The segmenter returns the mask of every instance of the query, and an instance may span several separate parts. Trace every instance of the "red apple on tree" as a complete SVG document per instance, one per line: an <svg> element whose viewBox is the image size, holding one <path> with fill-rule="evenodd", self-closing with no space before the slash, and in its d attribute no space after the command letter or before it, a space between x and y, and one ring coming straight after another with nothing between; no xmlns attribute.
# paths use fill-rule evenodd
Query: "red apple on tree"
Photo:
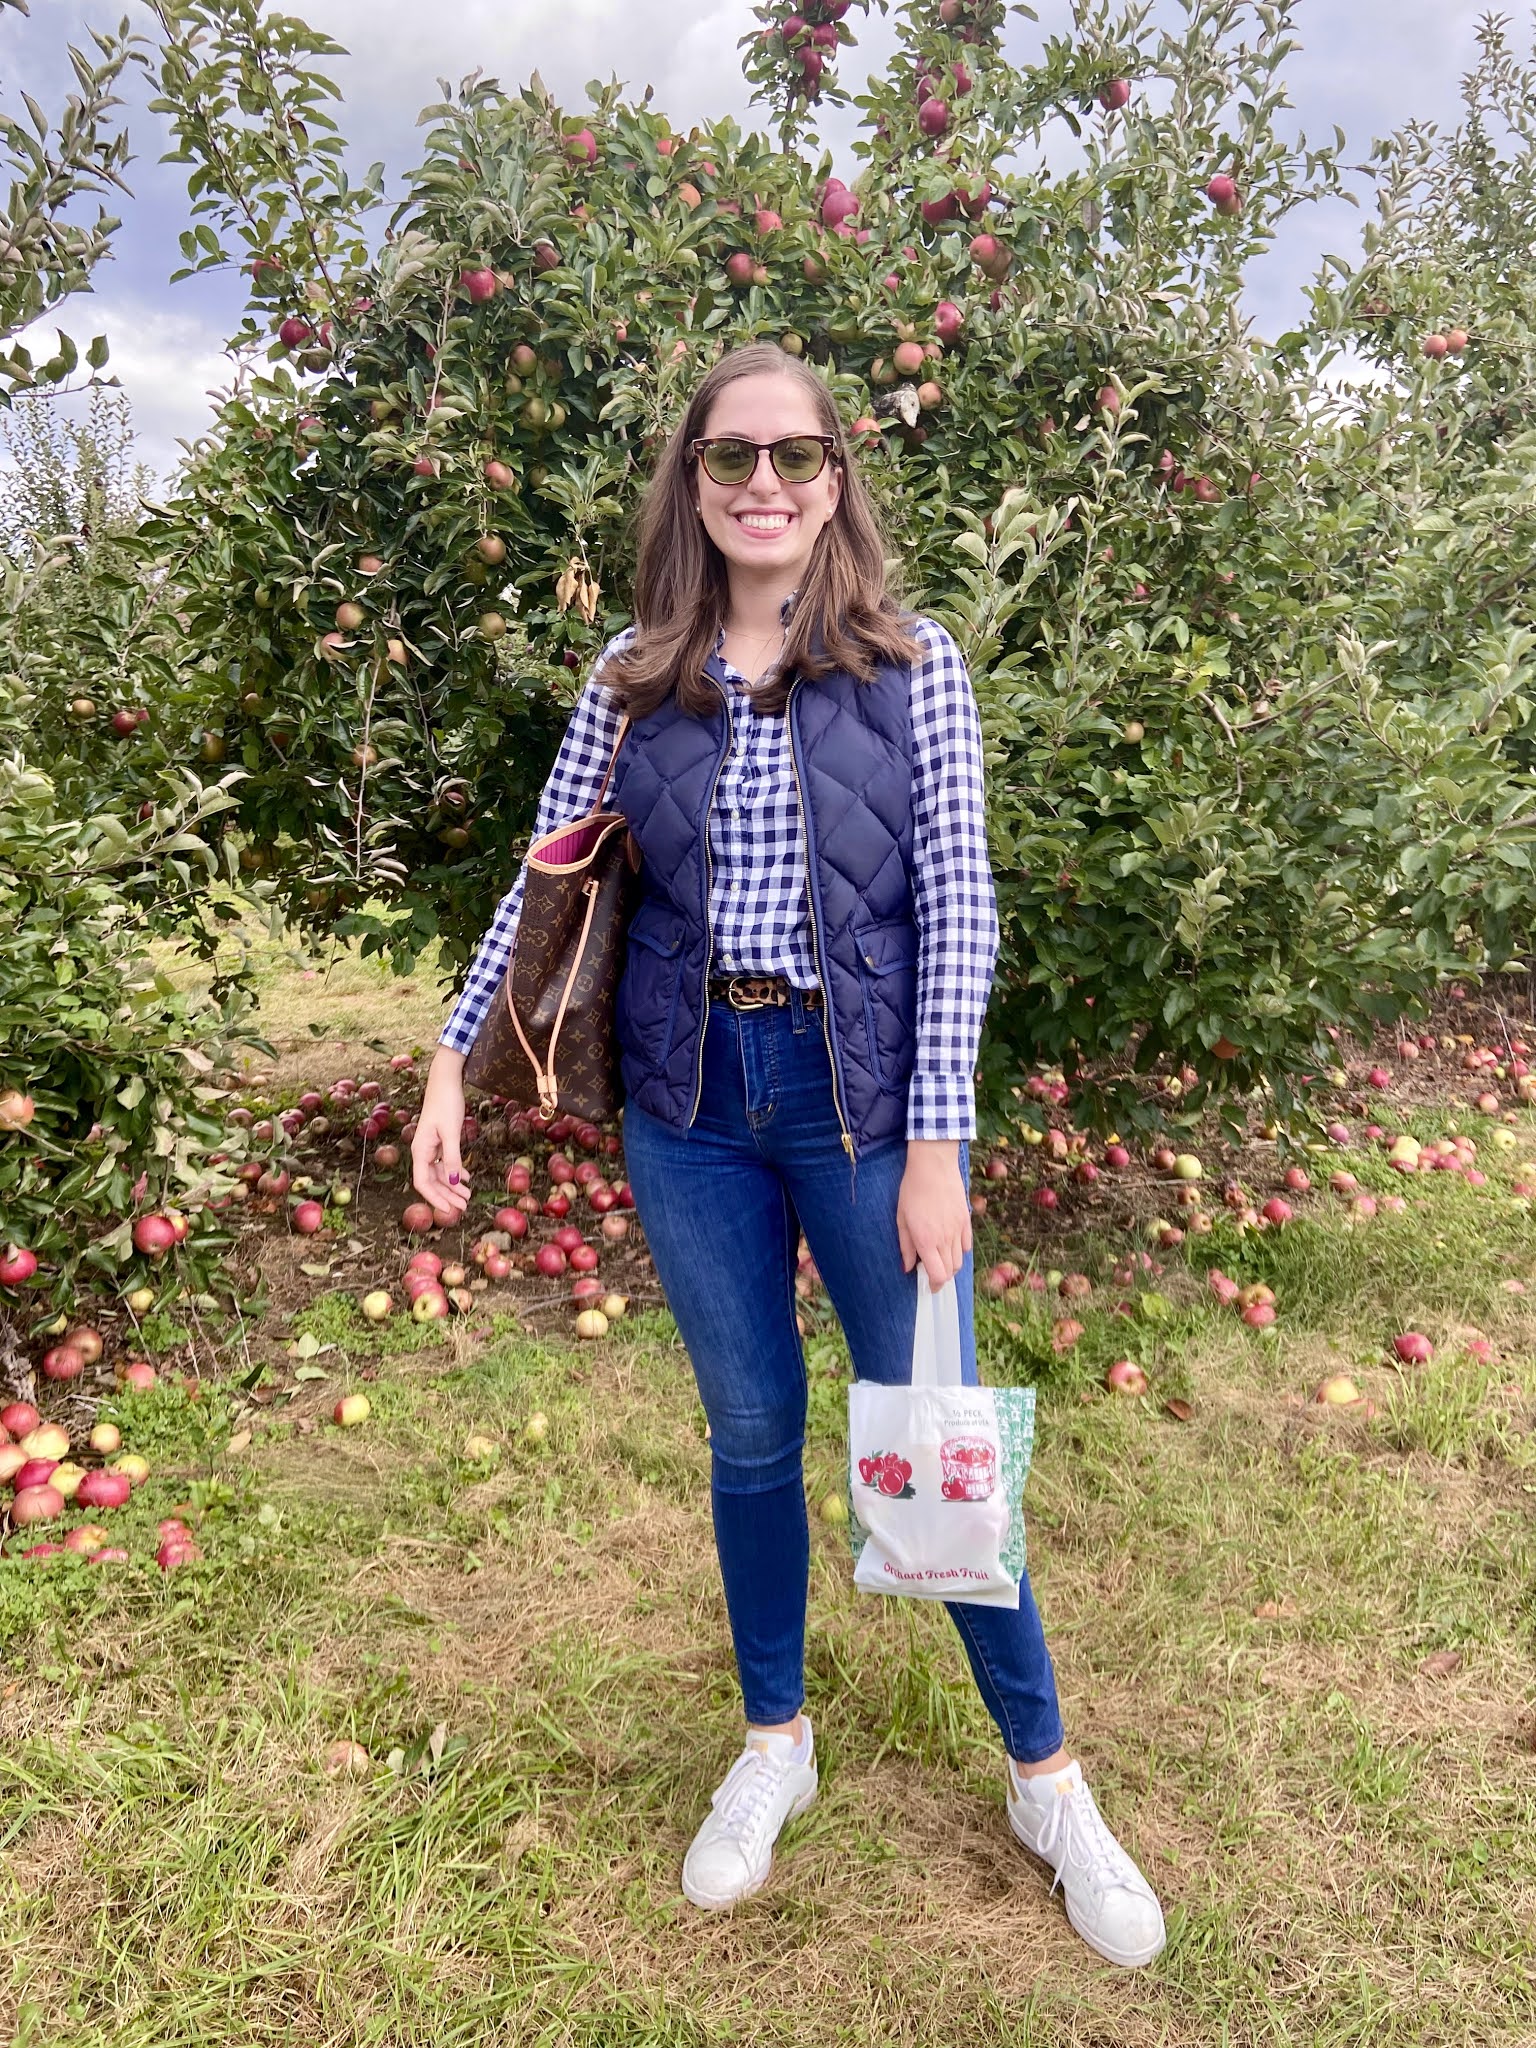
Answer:
<svg viewBox="0 0 1536 2048"><path fill-rule="evenodd" d="M821 216L824 226L836 228L859 212L860 201L839 179L829 179L824 187L821 205Z"/></svg>
<svg viewBox="0 0 1536 2048"><path fill-rule="evenodd" d="M1001 281L1011 264L1011 254L991 233L982 233L973 238L969 252L972 261L986 275L996 281Z"/></svg>

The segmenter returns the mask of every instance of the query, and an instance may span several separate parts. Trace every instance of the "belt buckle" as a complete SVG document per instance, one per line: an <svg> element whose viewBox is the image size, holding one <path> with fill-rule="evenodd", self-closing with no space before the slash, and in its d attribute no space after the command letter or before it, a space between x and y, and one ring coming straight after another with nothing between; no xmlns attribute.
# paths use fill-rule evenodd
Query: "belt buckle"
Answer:
<svg viewBox="0 0 1536 2048"><path fill-rule="evenodd" d="M738 981L749 978L732 976L727 985L727 1000L732 1008L738 1011L749 1011L769 1006L768 999L763 997L738 1000Z"/></svg>

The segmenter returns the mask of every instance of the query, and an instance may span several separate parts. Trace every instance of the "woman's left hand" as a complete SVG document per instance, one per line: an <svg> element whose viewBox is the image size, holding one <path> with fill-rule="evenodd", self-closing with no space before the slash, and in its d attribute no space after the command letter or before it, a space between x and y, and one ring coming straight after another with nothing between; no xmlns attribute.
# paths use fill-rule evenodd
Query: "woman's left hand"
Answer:
<svg viewBox="0 0 1536 2048"><path fill-rule="evenodd" d="M904 1270L911 1271L921 1259L932 1287L938 1289L958 1272L966 1254L972 1247L972 1225L968 1191L959 1172L959 1140L909 1140L907 1162L898 1197L897 1224Z"/></svg>

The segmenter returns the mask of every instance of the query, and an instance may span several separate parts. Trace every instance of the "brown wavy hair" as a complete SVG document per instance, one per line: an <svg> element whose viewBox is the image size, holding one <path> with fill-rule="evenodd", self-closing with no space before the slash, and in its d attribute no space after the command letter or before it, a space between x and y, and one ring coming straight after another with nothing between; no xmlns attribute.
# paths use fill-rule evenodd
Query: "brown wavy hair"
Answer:
<svg viewBox="0 0 1536 2048"><path fill-rule="evenodd" d="M886 540L849 448L835 400L816 370L772 344L750 344L725 353L701 378L639 504L634 644L607 665L602 680L633 719L651 714L675 691L679 708L693 715L709 715L719 706L719 689L702 673L728 614L729 588L726 561L695 515L692 474L696 461L684 452L704 431L713 403L728 385L745 377L771 372L794 380L808 396L821 430L835 439L831 459L843 472L839 503L817 539L800 582L777 674L753 700L765 712L782 713L796 674L811 682L842 669L863 682L873 681L880 659L904 665L921 657L922 647L903 623L908 614L889 585Z"/></svg>

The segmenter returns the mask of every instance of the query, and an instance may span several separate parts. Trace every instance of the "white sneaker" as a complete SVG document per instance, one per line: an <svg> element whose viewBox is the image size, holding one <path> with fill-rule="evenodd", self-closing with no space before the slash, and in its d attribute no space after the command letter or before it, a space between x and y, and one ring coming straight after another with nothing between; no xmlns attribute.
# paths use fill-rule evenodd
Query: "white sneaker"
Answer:
<svg viewBox="0 0 1536 2048"><path fill-rule="evenodd" d="M711 1812L693 1840L683 1863L682 1888L689 1901L702 1909L723 1910L759 1891L770 1873L774 1843L786 1822L808 1809L816 1797L818 1778L810 1720L803 1715L803 1759L799 1759L795 1742L787 1735L766 1734L753 1736L713 1796Z"/></svg>
<svg viewBox="0 0 1536 2048"><path fill-rule="evenodd" d="M1063 1771L1030 1780L1021 1776L1010 1757L1007 1807L1011 1829L1025 1847L1051 1865L1062 1887L1068 1920L1085 1942L1108 1961L1128 1968L1146 1965L1162 1950L1166 1937L1162 1910L1145 1877L1109 1830L1075 1760ZM1051 1786L1048 1799L1031 1788Z"/></svg>

